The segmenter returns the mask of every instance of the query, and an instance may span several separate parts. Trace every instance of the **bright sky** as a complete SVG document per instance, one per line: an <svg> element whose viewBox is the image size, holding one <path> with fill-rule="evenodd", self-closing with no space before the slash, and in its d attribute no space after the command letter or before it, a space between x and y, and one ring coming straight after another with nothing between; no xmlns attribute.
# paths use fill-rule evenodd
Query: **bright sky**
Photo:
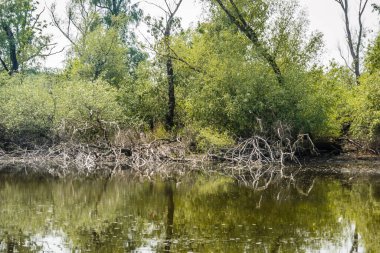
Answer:
<svg viewBox="0 0 380 253"><path fill-rule="evenodd" d="M334 0L299 0L301 4L306 10L309 16L311 30L316 30L323 33L326 48L323 57L323 63L327 64L330 60L335 59L339 62L342 63L339 51L339 45L346 53L344 27L342 11ZM182 18L183 23L183 27L196 26L197 22L201 19L203 14L202 5L199 0L184 0L177 14ZM367 10L364 16L364 23L367 28L374 31L369 34L368 38L373 38L379 30L380 19L378 15L372 12L372 7L368 6ZM52 68L62 67L65 59L65 52L49 57L45 63L45 67ZM140 6L144 11L144 13L148 13L153 16L160 16L163 12L158 8L141 0ZM58 43L58 49L69 45L68 41L54 28L50 28L49 32L54 35L54 41ZM45 5L50 6L52 2L57 2L57 13L64 13L67 0L45 0ZM350 5L352 5L352 12L357 11L357 5L360 0L349 0ZM153 2L158 5L162 4L164 0L151 0L147 2ZM45 19L50 20L49 11L45 11ZM380 4L380 0L370 0L370 3L376 3ZM141 32L145 32L146 28L140 27ZM356 22L352 22L352 25L355 26ZM355 17L353 12L353 18Z"/></svg>

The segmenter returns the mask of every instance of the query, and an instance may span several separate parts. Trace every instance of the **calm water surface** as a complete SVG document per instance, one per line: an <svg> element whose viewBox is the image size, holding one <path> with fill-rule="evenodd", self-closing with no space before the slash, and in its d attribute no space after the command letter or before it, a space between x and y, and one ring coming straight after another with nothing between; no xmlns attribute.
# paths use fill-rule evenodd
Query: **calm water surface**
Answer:
<svg viewBox="0 0 380 253"><path fill-rule="evenodd" d="M195 175L176 182L168 181L143 182L127 176L108 179L104 178L80 180L70 179L61 180L44 177L0 174L0 252L380 252L380 179L376 177L354 178L339 176L300 176L295 185L285 182L276 184L264 192L254 192L249 188L237 185L233 180L220 176Z"/></svg>

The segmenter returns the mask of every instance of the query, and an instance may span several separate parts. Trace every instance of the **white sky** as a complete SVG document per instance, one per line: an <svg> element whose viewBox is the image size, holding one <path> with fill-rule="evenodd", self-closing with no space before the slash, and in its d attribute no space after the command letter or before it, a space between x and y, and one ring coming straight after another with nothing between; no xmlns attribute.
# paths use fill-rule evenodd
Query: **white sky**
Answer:
<svg viewBox="0 0 380 253"><path fill-rule="evenodd" d="M323 56L323 63L327 64L330 60L334 59L339 62L343 63L338 50L339 45L345 50L345 38L343 18L342 12L337 3L333 0L299 0L301 4L306 10L309 16L311 30L316 30L324 33L325 49L325 53ZM199 0L184 0L177 14L182 18L184 28L191 26L196 26L197 22L201 19L203 14L202 5ZM374 31L369 34L368 38L373 38L379 30L379 15L372 12L372 7L368 5L364 18L364 25L370 30ZM48 57L44 65L46 68L59 68L63 66L65 57L65 52ZM58 49L62 49L62 47L69 45L68 41L61 35L57 29L52 27L49 31L54 37L54 41L58 43ZM163 12L153 5L141 1L140 7L144 10L144 13L154 16L159 16ZM41 3L50 6L52 2L57 2L57 13L64 13L67 0L46 0ZM349 0L350 5L352 5L352 12L357 11L357 5L359 0ZM49 11L45 11L45 19L50 21ZM159 5L164 2L161 0L149 0ZM380 0L370 0L370 3L376 3L380 4ZM356 19L353 19L352 24L354 27L356 24ZM140 27L141 32L145 32L146 28ZM353 18L356 16L353 14Z"/></svg>

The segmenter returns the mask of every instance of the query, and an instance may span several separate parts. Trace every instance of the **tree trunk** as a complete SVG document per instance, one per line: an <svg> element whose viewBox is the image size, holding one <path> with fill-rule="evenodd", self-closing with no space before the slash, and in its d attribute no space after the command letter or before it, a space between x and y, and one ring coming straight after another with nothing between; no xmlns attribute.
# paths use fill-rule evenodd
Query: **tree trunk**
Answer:
<svg viewBox="0 0 380 253"><path fill-rule="evenodd" d="M168 56L166 60L166 70L167 74L168 90L168 110L166 118L166 127L169 131L173 128L174 124L174 119L176 102L175 99L174 72L172 59L170 53L170 38L172 26L172 16L169 20L165 30L164 37L165 45L166 49L165 49Z"/></svg>
<svg viewBox="0 0 380 253"><path fill-rule="evenodd" d="M174 118L176 101L175 100L175 96L174 77L174 73L172 59L168 57L166 64L167 71L168 91L168 111L166 119L166 125L168 129L172 129L174 125Z"/></svg>
<svg viewBox="0 0 380 253"><path fill-rule="evenodd" d="M16 44L15 38L13 33L9 26L5 25L4 24L3 28L7 36L8 41L9 45L9 54L12 65L10 71L9 69L9 73L12 75L14 73L19 71L19 63L17 59Z"/></svg>

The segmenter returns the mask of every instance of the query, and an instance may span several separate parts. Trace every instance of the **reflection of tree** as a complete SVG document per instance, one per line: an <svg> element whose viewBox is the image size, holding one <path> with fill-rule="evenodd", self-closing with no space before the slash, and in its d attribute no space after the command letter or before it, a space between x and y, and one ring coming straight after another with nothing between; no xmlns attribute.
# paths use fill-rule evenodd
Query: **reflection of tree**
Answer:
<svg viewBox="0 0 380 253"><path fill-rule="evenodd" d="M15 230L14 234L5 233L2 237L0 233L0 244L5 244L5 251L3 251L9 253L18 252L41 252L43 248L42 246L38 244L35 239L31 238L31 236L24 233L20 230L17 233ZM30 248L29 248L24 245L30 245Z"/></svg>
<svg viewBox="0 0 380 253"><path fill-rule="evenodd" d="M378 198L377 194L380 188L380 182L372 181L372 182L360 180L350 180L350 188L342 188L344 189L337 197L336 192L332 192L330 198L334 200L334 210L347 220L352 224L355 224L355 229L352 236L352 245L351 252L358 252L359 245L365 246L366 252L378 252L380 249L380 229L379 231L380 223L380 201Z"/></svg>
<svg viewBox="0 0 380 253"><path fill-rule="evenodd" d="M325 238L326 234L334 236L340 234L343 230L343 225L338 223L336 216L332 216L328 196L329 191L337 191L339 186L322 183L316 179L313 187L308 196L300 195L295 187L280 184L275 185L264 192L254 192L249 189L235 187L232 183L228 184L223 178L208 178L199 180L189 193L178 193L178 195L186 195L186 198L178 198L176 205L176 221L175 230L177 239L192 235L194 251L209 252L221 251L226 252L243 252L248 248L253 252L260 252L264 251L275 252L286 248L288 252L302 252L307 248L318 250L321 244L321 239L305 242L304 238ZM314 180L312 179L307 181L298 183L298 188L309 190ZM203 242L208 238L219 238L206 244ZM260 208L256 207L260 201Z"/></svg>
<svg viewBox="0 0 380 253"><path fill-rule="evenodd" d="M173 189L173 185L168 182L165 187L165 193L167 197L168 205L167 218L166 231L166 235L164 251L166 252L170 252L172 240L173 233L174 219L174 213L175 205L174 207Z"/></svg>
<svg viewBox="0 0 380 253"><path fill-rule="evenodd" d="M355 229L354 233L352 246L350 252L350 253L354 253L359 251L358 250L359 238L358 233L356 226Z"/></svg>
<svg viewBox="0 0 380 253"><path fill-rule="evenodd" d="M177 189L173 183L159 181L146 183L140 183L126 179L66 180L62 181L46 180L27 180L21 179L0 181L1 185L0 192L0 239L3 249L9 252L31 252L31 248L38 249L36 241L54 231L62 231L69 248L83 251L111 253L138 251L143 247L160 252L184 252L188 251L203 252L290 252L319 251L326 241L332 242L345 240L347 225L356 224L356 232L349 230L354 252L363 242L368 252L376 252L379 248L380 205L378 197L379 185L350 181L351 189L343 187L341 181L310 178L297 182L297 187L280 183L263 192L254 192L247 188L237 187L235 183L224 177L210 177L198 176L187 181L184 179ZM22 250L20 245L30 245L28 250ZM343 217L347 222L339 222L339 217ZM299 194L297 188L308 194ZM174 237L178 243L172 243Z"/></svg>
<svg viewBox="0 0 380 253"><path fill-rule="evenodd" d="M14 252L15 244L14 239L9 236L7 238L7 253L12 253Z"/></svg>

